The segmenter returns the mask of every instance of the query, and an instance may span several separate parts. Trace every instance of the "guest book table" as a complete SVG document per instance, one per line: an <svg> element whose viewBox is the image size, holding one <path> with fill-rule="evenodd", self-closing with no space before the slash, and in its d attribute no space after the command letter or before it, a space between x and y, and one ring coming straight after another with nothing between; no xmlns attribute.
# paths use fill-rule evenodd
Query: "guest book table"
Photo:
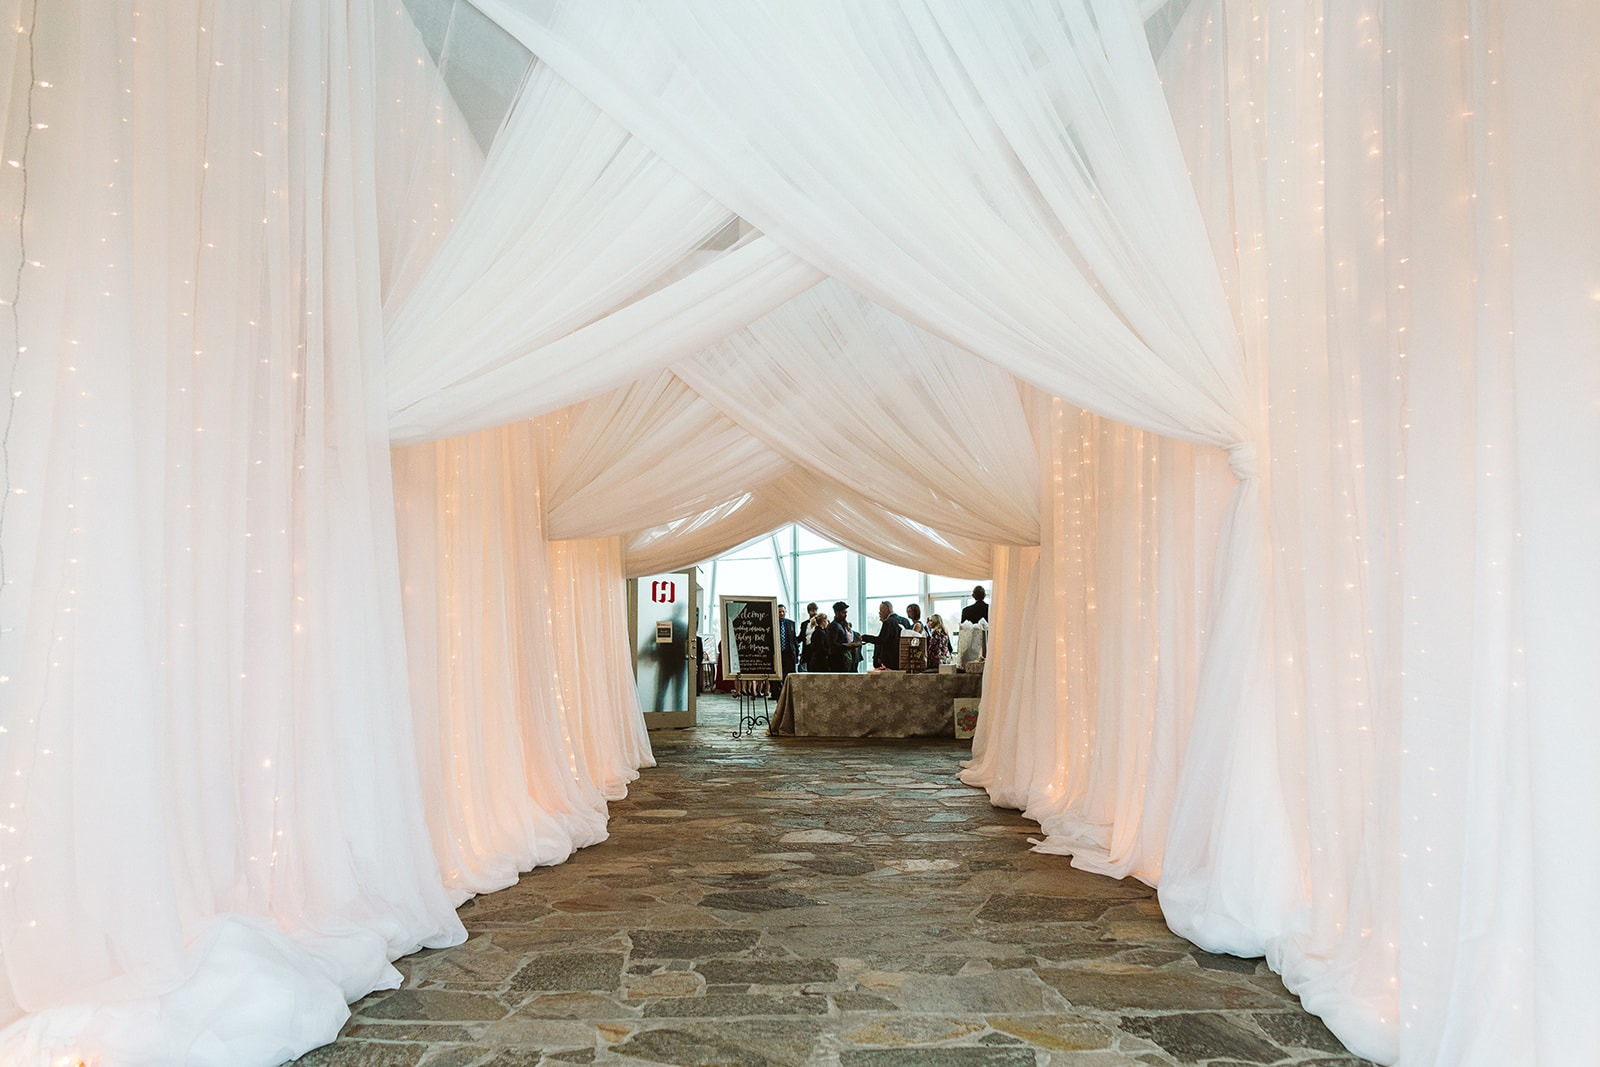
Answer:
<svg viewBox="0 0 1600 1067"><path fill-rule="evenodd" d="M982 676L977 674L911 674L883 671L866 674L794 673L786 681L768 729L768 734L829 737L954 737L953 702L959 698L975 698L981 695Z"/></svg>

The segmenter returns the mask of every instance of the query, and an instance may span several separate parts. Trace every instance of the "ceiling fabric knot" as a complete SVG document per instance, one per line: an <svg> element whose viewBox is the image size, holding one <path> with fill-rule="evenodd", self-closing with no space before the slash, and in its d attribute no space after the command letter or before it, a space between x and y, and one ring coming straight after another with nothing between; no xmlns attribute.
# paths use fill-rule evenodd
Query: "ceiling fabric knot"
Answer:
<svg viewBox="0 0 1600 1067"><path fill-rule="evenodd" d="M1258 473L1258 448L1253 442L1243 441L1226 445L1222 448L1227 457L1229 468L1235 477L1241 481L1256 477Z"/></svg>

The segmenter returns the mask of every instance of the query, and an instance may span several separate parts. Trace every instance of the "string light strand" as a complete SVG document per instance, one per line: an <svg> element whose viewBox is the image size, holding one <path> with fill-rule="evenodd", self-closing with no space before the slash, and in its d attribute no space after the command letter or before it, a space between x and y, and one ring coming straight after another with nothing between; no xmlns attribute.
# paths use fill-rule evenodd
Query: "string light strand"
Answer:
<svg viewBox="0 0 1600 1067"><path fill-rule="evenodd" d="M33 97L36 86L34 35L37 19L38 0L32 0L25 37L27 50L27 86L22 146L18 161L20 172L20 195L17 219L18 258L8 303L12 340L4 425L0 432L0 480L3 490L0 494L0 606L10 583L7 573L4 549L5 522L14 488L11 479L10 437L14 422L18 396L17 383L24 347L21 343L20 313L19 308L24 271L27 264L26 229L28 186L28 159L31 139L34 129Z"/></svg>

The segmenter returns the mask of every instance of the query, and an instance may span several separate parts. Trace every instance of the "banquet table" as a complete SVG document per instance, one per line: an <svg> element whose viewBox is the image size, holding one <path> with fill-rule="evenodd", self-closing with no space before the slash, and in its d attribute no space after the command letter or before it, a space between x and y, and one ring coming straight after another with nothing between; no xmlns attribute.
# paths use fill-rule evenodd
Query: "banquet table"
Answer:
<svg viewBox="0 0 1600 1067"><path fill-rule="evenodd" d="M975 698L981 696L982 674L908 674L894 670L868 673L794 673L787 678L768 728L768 734L828 737L954 737L953 701L960 698Z"/></svg>

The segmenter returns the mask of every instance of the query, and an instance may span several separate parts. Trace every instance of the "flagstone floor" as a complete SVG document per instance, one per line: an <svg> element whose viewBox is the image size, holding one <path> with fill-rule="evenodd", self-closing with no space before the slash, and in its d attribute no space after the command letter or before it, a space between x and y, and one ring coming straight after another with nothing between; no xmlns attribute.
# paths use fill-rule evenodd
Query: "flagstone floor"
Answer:
<svg viewBox="0 0 1600 1067"><path fill-rule="evenodd" d="M405 986L360 1000L339 1040L299 1059L303 1067L529 1067L566 1064L937 1067L1295 1064L1299 1067L1360 1065L1261 962L1206 954L1167 930L1151 888L1072 870L1066 858L1029 852L1027 838L1039 829L953 777L969 748L958 741L828 741L730 737L732 697L702 702L701 728L652 734L658 761L611 810L611 839L462 907L467 943L398 960Z"/></svg>

